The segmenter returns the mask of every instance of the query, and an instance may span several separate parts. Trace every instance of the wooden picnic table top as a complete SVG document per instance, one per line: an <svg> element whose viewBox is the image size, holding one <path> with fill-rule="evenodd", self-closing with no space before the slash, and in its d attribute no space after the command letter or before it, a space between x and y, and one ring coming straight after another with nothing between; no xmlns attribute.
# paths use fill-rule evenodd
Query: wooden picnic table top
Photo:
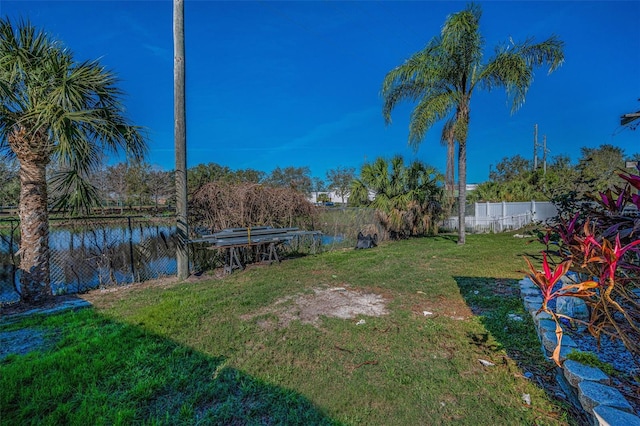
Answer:
<svg viewBox="0 0 640 426"><path fill-rule="evenodd" d="M190 240L190 243L208 243L218 247L245 246L272 243L278 243L291 240L297 236L308 235L320 235L321 231L299 231L297 227L285 228L257 227L252 228L230 228L211 234L203 235L199 238Z"/></svg>

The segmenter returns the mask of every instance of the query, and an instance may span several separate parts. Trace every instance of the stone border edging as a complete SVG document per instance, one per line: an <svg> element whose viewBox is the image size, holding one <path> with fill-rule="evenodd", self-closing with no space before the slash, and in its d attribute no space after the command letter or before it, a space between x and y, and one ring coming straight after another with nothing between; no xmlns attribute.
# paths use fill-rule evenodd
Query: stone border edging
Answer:
<svg viewBox="0 0 640 426"><path fill-rule="evenodd" d="M634 412L633 408L618 390L610 386L612 379L598 368L585 365L575 361L567 360L567 356L572 350L577 349L576 343L568 336L563 336L561 341L560 358L563 368L557 367L556 380L574 405L583 409L590 417L595 426L613 426L617 425L634 426L640 426L640 418ZM557 345L557 338L555 334L555 323L550 315L546 312L536 313L542 306L542 299L540 290L529 278L525 278L519 282L521 294L525 308L533 318L537 333L542 345L543 354L548 358Z"/></svg>

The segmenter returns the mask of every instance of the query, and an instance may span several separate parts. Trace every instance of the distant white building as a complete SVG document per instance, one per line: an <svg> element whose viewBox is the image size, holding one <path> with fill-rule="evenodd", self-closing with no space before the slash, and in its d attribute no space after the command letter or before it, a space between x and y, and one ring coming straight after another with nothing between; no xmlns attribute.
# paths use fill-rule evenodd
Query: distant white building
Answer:
<svg viewBox="0 0 640 426"><path fill-rule="evenodd" d="M307 199L311 202L315 204L319 203L318 198L325 200L328 198L328 201L335 203L342 203L342 198L334 191L313 191ZM344 198L345 205L348 201L348 194Z"/></svg>
<svg viewBox="0 0 640 426"><path fill-rule="evenodd" d="M311 202L315 204L319 204L318 199L319 198L325 201L328 197L329 202L336 203L342 203L342 197L334 191L321 191L317 192L313 191L307 199ZM375 197L375 192L369 190L369 200L373 200ZM344 202L345 206L348 203L349 195L347 194L344 198Z"/></svg>

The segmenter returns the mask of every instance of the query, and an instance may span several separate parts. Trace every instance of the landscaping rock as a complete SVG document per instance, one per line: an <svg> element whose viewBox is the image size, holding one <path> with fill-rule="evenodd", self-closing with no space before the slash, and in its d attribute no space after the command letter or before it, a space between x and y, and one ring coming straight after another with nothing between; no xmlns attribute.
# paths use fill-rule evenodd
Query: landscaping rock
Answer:
<svg viewBox="0 0 640 426"><path fill-rule="evenodd" d="M633 413L633 410L631 406L621 393L615 388L591 381L583 381L578 384L578 396L581 404L585 411L592 413L595 407L599 405L602 405L614 408L631 413Z"/></svg>
<svg viewBox="0 0 640 426"><path fill-rule="evenodd" d="M519 284L521 288L526 287L536 287L534 283L532 282L530 278L526 277L519 281Z"/></svg>
<svg viewBox="0 0 640 426"><path fill-rule="evenodd" d="M557 298L556 305L556 313L558 314L565 315L573 319L584 321L589 321L590 316L588 307L585 302L585 301L579 298L570 296L562 296Z"/></svg>
<svg viewBox="0 0 640 426"><path fill-rule="evenodd" d="M539 321L538 326L539 332L542 334L549 332L555 332L556 328L556 322L550 319L544 319Z"/></svg>
<svg viewBox="0 0 640 426"><path fill-rule="evenodd" d="M535 313L537 312L532 312L531 314L535 323L537 328L539 325L540 321L545 320L553 320L553 318L549 313L545 312Z"/></svg>
<svg viewBox="0 0 640 426"><path fill-rule="evenodd" d="M600 426L616 426L620 425L629 426L640 426L640 419L636 416L614 408L602 405L599 405L593 409L593 413L599 425Z"/></svg>
<svg viewBox="0 0 640 426"><path fill-rule="evenodd" d="M568 356L571 352L575 351L575 347L566 346L563 344L560 351L559 355L559 359L561 363L565 362L567 360ZM563 337L563 341L564 343L564 339Z"/></svg>
<svg viewBox="0 0 640 426"><path fill-rule="evenodd" d="M539 297L541 293L539 289L536 287L525 287L520 289L522 297Z"/></svg>
<svg viewBox="0 0 640 426"><path fill-rule="evenodd" d="M526 308L529 312L536 311L542 307L543 298L536 296L530 296L524 298L524 302L525 310Z"/></svg>
<svg viewBox="0 0 640 426"><path fill-rule="evenodd" d="M555 332L547 332L542 335L542 341L543 345L547 351L552 352L554 351L557 345L557 337ZM572 348L570 349L576 348L576 344L570 336L563 335L561 342L562 348Z"/></svg>
<svg viewBox="0 0 640 426"><path fill-rule="evenodd" d="M567 380L572 386L577 387L580 382L585 381L590 381L600 383L606 385L610 384L610 378L603 372L599 368L587 366L581 363L572 360L568 360L563 363L564 371L564 375Z"/></svg>

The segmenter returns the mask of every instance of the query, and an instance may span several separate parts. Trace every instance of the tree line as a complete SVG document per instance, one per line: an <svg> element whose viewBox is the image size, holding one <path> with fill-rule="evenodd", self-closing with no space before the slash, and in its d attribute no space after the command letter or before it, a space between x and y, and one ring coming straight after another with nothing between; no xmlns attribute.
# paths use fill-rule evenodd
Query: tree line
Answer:
<svg viewBox="0 0 640 426"><path fill-rule="evenodd" d="M98 167L87 174L86 181L92 188L91 196L82 200L70 196L68 187L55 184L59 172L57 164L50 164L47 168L47 176L50 209L73 214L88 214L93 211L132 210L142 206L152 206L157 210L175 205L175 178L174 171L165 171L144 161L124 162ZM187 170L188 194L192 195L204 185L211 182L236 183L257 183L272 187L292 188L308 196L322 192L334 191L345 204L350 190L351 183L355 176L355 168L339 167L327 171L325 179L312 177L310 167L277 167L269 173L253 169L237 169L211 162L206 164L199 164ZM0 163L0 206L17 206L20 198L19 164L13 158Z"/></svg>
<svg viewBox="0 0 640 426"><path fill-rule="evenodd" d="M627 161L640 161L640 154L637 153L627 157L623 149L609 144L604 144L595 148L585 147L581 148L581 155L574 164L568 156L560 155L552 158L548 164L540 164L534 169L534 161L518 155L502 159L495 167L491 167L488 181L479 184L475 190L471 191L468 198L470 202L488 201L493 202L505 201L510 202L535 200L544 201L556 201L569 197L576 200L584 199L616 186L622 186L623 181L617 174L624 170Z"/></svg>
<svg viewBox="0 0 640 426"><path fill-rule="evenodd" d="M534 170L534 161L519 155L506 157L490 168L489 180L479 184L468 196L469 202L510 202L536 200L549 201L568 196L581 199L621 184L617 172L623 170L627 161L640 161L640 152L627 157L623 149L609 144L604 144L595 148L583 147L579 158L574 162L566 155L555 156L546 164L539 164ZM216 163L200 164L188 169L188 191L191 196L205 184L212 182L241 183L259 183L267 186L293 188L307 195L315 194L315 199L330 201L325 192L333 191L344 205L361 206L376 204L369 193L388 194L391 183L383 185L384 180L388 178L398 182L403 166L401 156L389 160L380 158L373 163L366 163L359 172L352 168L339 166L326 172L326 180L311 176L310 167L278 167L269 173L252 169L234 169ZM120 163L101 167L89 174L88 180L95 188L98 200L92 204L94 211L129 211L146 205L158 210L175 205L175 180L173 171L166 171L141 161ZM20 194L20 185L16 160L0 162L0 206L17 206ZM73 197L63 197L65 188L51 182L58 172L53 164L48 169L50 206L62 211L86 214L83 203L73 204ZM437 178L438 186L445 183L440 173L431 167L418 162L405 167L415 172L421 167L429 167ZM394 188L391 198L414 191L412 186ZM437 202L444 203L442 193Z"/></svg>

